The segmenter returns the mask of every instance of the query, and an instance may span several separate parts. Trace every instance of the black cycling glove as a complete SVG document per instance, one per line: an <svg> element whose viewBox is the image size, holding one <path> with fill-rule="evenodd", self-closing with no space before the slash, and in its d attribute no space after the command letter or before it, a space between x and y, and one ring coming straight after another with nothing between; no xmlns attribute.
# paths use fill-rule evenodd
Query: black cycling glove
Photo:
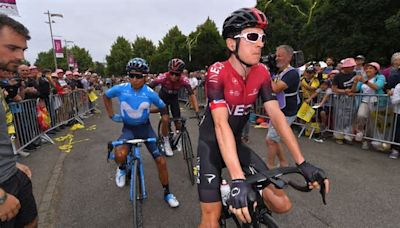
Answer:
<svg viewBox="0 0 400 228"><path fill-rule="evenodd" d="M321 169L316 167L309 163L305 161L304 162L297 166L300 170L308 182L312 182L316 181L319 183L323 183L324 180L327 179L325 172Z"/></svg>
<svg viewBox="0 0 400 228"><path fill-rule="evenodd" d="M254 202L256 199L256 194L251 187L250 184L246 183L244 179L235 179L233 180L232 180L230 196L227 202L229 204L227 205L232 205L232 207L236 209L246 207L248 206L248 202Z"/></svg>

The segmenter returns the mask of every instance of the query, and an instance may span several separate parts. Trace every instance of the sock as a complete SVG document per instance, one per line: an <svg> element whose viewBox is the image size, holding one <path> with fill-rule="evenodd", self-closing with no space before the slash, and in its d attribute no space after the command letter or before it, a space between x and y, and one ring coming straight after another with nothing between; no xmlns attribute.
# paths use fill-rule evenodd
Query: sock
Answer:
<svg viewBox="0 0 400 228"><path fill-rule="evenodd" d="M163 185L164 195L165 196L169 194L170 194L169 188L169 184L165 185Z"/></svg>

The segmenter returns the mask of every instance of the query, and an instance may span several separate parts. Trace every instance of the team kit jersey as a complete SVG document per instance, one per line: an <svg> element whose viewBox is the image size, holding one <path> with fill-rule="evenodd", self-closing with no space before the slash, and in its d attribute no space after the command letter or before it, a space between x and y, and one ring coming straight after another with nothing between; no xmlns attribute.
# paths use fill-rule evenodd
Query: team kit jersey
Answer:
<svg viewBox="0 0 400 228"><path fill-rule="evenodd" d="M251 67L245 80L236 71L232 66L228 60L224 62L218 62L209 67L208 74L205 84L208 103L204 120L200 127L197 164L198 174L197 178L199 197L201 202L216 202L221 200L220 192L219 188L221 180L221 171L225 164L221 155L215 133L214 123L210 111L219 108L228 108L228 121L234 135L236 143L237 152L243 171L248 174L252 171L259 171L268 169L262 159L246 145L242 144L240 139L242 130L248 120L249 112L256 99L260 96L263 102L277 100L272 91L271 80L269 72L265 66L260 64Z"/></svg>
<svg viewBox="0 0 400 228"><path fill-rule="evenodd" d="M171 80L172 75L168 72L167 72L158 76L157 78L150 82L149 86L152 88L156 87L157 85L161 85L160 96L163 94L178 95L180 88L184 88L187 90L188 94L189 95L193 94L192 88L191 88L189 80L186 76L182 75L180 76L179 80L175 81L175 82Z"/></svg>
<svg viewBox="0 0 400 228"><path fill-rule="evenodd" d="M155 92L145 84L137 91L132 88L130 83L124 83L113 87L106 91L105 95L110 99L116 97L119 99L120 105L120 112L124 124L133 126L143 124L147 122L149 117L151 103L158 107L157 108L161 109L165 108L165 104Z"/></svg>

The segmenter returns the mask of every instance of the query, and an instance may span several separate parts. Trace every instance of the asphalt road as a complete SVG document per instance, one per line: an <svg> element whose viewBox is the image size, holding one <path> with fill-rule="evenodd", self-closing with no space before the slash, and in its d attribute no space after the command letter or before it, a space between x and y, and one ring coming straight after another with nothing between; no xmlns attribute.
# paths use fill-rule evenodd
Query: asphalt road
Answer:
<svg viewBox="0 0 400 228"><path fill-rule="evenodd" d="M85 127L96 125L96 130L81 129L73 132L75 141L88 139L87 141L77 142L69 153L62 152L57 147L62 143L44 145L30 156L20 161L30 166L33 172L33 186L39 209L41 227L131 227L132 209L129 202L129 187L117 188L114 181L116 165L112 162L106 163L106 143L118 137L121 131L121 125L108 120L104 111L85 120ZM323 205L318 191L303 193L290 189L286 190L293 202L293 208L288 214L274 215L281 227L400 227L400 160L389 160L387 155L380 152L360 150L360 145L338 145L331 141L327 141L321 144L303 137L299 139L302 150L307 160L326 170L331 182L331 192L327 197L328 205ZM191 185L187 176L187 170L181 153L177 152L175 156L167 159L170 176L170 188L180 202L180 208L170 209L163 199L162 188L159 182L155 163L144 147L143 153L146 185L149 196L143 204L144 227L197 227L200 218L199 205L196 186ZM266 130L252 128L250 132L250 145L261 157L266 158L266 147L264 141ZM192 120L188 125L194 149L196 149L198 133L196 121ZM153 127L157 126L159 117L153 114L151 120ZM70 132L67 128L55 136L63 136ZM186 110L182 115L191 115Z"/></svg>

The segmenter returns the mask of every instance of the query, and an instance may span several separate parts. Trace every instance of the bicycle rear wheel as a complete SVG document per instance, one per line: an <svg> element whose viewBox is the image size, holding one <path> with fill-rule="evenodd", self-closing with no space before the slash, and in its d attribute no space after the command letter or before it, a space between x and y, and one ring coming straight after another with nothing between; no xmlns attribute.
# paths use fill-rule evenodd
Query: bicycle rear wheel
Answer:
<svg viewBox="0 0 400 228"><path fill-rule="evenodd" d="M143 202L141 183L141 179L137 160L136 159L133 163L131 174L131 202L133 210L133 224L135 228L139 228L143 227L142 210L142 200Z"/></svg>
<svg viewBox="0 0 400 228"><path fill-rule="evenodd" d="M192 146L189 134L185 129L182 133L181 137L183 156L184 156L184 160L186 160L188 170L189 178L191 182L192 185L194 185L195 181L194 172L193 174L194 161L194 157L193 153Z"/></svg>

